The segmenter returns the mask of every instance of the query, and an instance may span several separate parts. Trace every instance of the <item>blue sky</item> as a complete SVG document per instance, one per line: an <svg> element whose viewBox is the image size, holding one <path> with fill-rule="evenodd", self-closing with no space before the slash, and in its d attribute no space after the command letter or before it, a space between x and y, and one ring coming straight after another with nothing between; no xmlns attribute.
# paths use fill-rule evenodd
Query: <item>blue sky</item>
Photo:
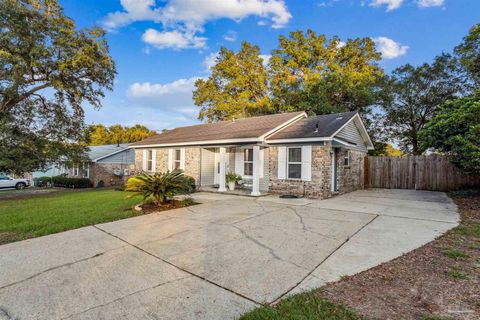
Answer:
<svg viewBox="0 0 480 320"><path fill-rule="evenodd" d="M429 62L442 51L450 52L458 44L472 26L480 21L480 0L318 0L161 0L59 0L66 14L75 20L79 27L90 27L96 24L108 29L107 39L118 71L113 92L108 92L103 102L104 107L98 111L86 106L86 123L120 124L129 126L138 123L155 130L197 123L198 108L190 100L194 79L208 76L208 64L222 45L237 50L243 40L258 44L266 58L277 43L278 36L294 30L312 29L328 36L338 35L342 39L367 36L375 39L378 48L383 54L381 65L388 72L405 63L418 64Z"/></svg>

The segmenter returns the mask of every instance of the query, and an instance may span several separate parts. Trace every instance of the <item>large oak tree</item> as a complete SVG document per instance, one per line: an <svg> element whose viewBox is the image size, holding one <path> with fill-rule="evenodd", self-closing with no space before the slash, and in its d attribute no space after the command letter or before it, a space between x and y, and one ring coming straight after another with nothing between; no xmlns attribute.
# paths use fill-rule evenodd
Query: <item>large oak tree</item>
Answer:
<svg viewBox="0 0 480 320"><path fill-rule="evenodd" d="M104 91L112 89L115 73L115 65L109 53L104 31L96 27L78 30L74 22L63 14L62 9L55 0L0 0L0 171L20 173L37 169L57 160L81 155L81 149L78 144L84 132L84 114L83 105L87 104L100 109Z"/></svg>
<svg viewBox="0 0 480 320"><path fill-rule="evenodd" d="M300 31L290 33L289 37L281 36L268 64L261 55L259 47L244 42L240 51L236 53L225 48L221 49L215 65L210 76L205 80L198 80L193 96L196 105L200 107L199 120L215 121L273 113L305 110L311 114L320 114L353 110L364 111L378 99L376 86L383 77L383 71L377 64L381 55L376 51L373 41L368 38L347 40L344 44L336 37L330 39L309 30L305 33Z"/></svg>

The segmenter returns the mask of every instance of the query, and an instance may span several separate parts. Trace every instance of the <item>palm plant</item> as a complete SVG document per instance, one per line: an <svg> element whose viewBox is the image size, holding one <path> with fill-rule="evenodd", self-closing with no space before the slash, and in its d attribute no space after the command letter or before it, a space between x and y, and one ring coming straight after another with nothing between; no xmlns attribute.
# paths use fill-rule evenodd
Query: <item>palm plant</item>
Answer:
<svg viewBox="0 0 480 320"><path fill-rule="evenodd" d="M183 194L187 194L193 191L191 184L191 177L184 175L182 170L177 169L172 171L168 171L165 173L160 173L150 174L142 173L128 180L125 189L127 191L133 192L132 197L136 195L142 195L144 201L150 198L153 198L155 204L160 205L164 204L176 195Z"/></svg>

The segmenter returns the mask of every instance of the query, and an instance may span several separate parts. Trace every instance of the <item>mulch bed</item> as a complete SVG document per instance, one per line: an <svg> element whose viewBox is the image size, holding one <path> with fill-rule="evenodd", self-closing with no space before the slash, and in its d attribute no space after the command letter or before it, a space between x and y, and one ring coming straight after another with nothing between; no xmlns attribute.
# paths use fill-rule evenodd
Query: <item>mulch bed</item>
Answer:
<svg viewBox="0 0 480 320"><path fill-rule="evenodd" d="M141 209L142 209L142 213L146 214L164 211L181 208L196 204L196 203L192 202L176 201L175 200L160 206L158 206L153 203L145 204L140 205Z"/></svg>
<svg viewBox="0 0 480 320"><path fill-rule="evenodd" d="M321 297L349 306L362 315L369 319L480 319L480 190L462 192L449 194L458 206L462 219L461 225L434 241L420 248L391 261L366 271L320 288L317 292Z"/></svg>

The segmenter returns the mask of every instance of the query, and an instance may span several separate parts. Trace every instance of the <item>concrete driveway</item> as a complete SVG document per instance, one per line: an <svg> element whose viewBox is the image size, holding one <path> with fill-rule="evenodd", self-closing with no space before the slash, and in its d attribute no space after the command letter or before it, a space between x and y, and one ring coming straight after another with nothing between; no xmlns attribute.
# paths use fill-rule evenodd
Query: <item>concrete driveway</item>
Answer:
<svg viewBox="0 0 480 320"><path fill-rule="evenodd" d="M262 303L273 303L286 296L365 270L423 245L456 225L459 219L455 206L444 193L403 190L371 190L356 192L322 201L306 199L282 199L272 196L258 198L202 193L194 195L200 205L88 227L48 236L0 246L0 319L233 319Z"/></svg>

